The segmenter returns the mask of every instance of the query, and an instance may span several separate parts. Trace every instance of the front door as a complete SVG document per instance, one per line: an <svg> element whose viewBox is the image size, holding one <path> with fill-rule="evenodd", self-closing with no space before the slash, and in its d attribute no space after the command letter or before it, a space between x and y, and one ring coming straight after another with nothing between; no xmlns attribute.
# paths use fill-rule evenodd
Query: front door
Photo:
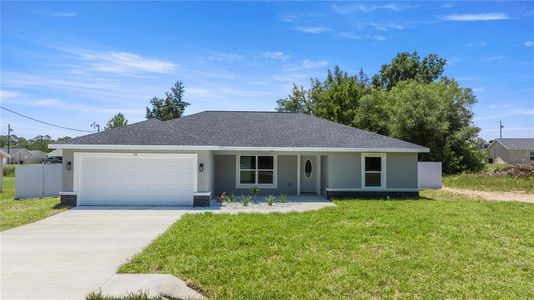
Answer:
<svg viewBox="0 0 534 300"><path fill-rule="evenodd" d="M316 171L316 156L310 156L303 155L301 158L301 171L300 169L301 177L301 193L316 193L317 191L316 186L317 188L317 177L318 175Z"/></svg>

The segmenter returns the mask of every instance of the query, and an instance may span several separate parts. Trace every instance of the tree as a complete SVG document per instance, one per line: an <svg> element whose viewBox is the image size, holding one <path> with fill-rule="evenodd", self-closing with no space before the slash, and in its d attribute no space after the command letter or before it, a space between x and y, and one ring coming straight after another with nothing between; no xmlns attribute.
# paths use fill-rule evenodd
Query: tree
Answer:
<svg viewBox="0 0 534 300"><path fill-rule="evenodd" d="M119 112L110 119L107 123L106 127L103 129L108 130L115 128L127 125L128 123L128 121L123 114Z"/></svg>
<svg viewBox="0 0 534 300"><path fill-rule="evenodd" d="M313 114L311 104L312 106L312 102L309 96L309 91L305 90L303 86L298 86L294 83L292 90L287 98L277 100L278 107L275 109L279 112L301 112L307 114Z"/></svg>
<svg viewBox="0 0 534 300"><path fill-rule="evenodd" d="M45 153L49 152L48 151L48 144L52 143L53 139L48 135L39 135L31 139L30 138L27 142L27 146L26 147L22 147L20 148L25 148L29 150L39 150ZM22 146L22 141L18 141L17 146L18 147Z"/></svg>
<svg viewBox="0 0 534 300"><path fill-rule="evenodd" d="M163 121L165 121L181 117L183 114L186 107L190 105L190 103L183 101L183 95L185 90L182 81L177 81L171 89L170 93L168 92L165 93L165 98L153 97L150 101L152 108L146 107L146 119L157 119Z"/></svg>
<svg viewBox="0 0 534 300"><path fill-rule="evenodd" d="M399 82L407 80L415 80L422 83L430 83L441 77L444 71L446 60L434 54L430 54L421 60L417 52L410 53L406 52L402 52L397 54L390 64L384 64L377 75L373 76L372 82L375 87L390 90Z"/></svg>

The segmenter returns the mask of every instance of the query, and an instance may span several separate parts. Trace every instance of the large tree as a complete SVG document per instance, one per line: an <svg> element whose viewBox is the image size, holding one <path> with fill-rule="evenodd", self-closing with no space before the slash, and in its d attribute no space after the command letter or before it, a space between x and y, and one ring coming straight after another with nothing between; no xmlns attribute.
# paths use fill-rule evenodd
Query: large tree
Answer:
<svg viewBox="0 0 534 300"><path fill-rule="evenodd" d="M183 114L186 107L191 104L183 100L184 91L185 91L183 83L181 81L177 81L171 89L171 91L165 93L165 98L154 97L150 100L151 108L147 107L146 110L146 119L157 119L163 121L165 121L181 117Z"/></svg>
<svg viewBox="0 0 534 300"><path fill-rule="evenodd" d="M128 121L123 114L119 112L110 119L107 123L105 130L110 130L110 129L119 127L124 126L128 124Z"/></svg>
<svg viewBox="0 0 534 300"><path fill-rule="evenodd" d="M456 81L443 76L446 61L436 55L431 54L422 59L415 53L399 53L390 64L385 64L371 82L362 71L357 75L350 75L336 66L333 71L329 70L325 80L312 79L310 89L295 86L288 97L277 101L277 111L298 111L359 128L426 146L431 149L431 154L420 155L420 159L443 161L443 170L447 173L454 173L466 170L476 170L481 168L483 157L480 147L481 140L478 136L479 129L472 124L473 115L471 107L477 100L470 89L461 87Z"/></svg>

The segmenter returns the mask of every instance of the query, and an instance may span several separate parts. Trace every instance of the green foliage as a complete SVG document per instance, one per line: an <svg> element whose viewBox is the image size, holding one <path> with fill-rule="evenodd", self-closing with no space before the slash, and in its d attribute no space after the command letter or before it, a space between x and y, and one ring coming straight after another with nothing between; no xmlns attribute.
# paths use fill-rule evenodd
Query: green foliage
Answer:
<svg viewBox="0 0 534 300"><path fill-rule="evenodd" d="M251 196L247 195L241 195L240 199L242 204L244 205L242 206L248 206L250 204L251 200Z"/></svg>
<svg viewBox="0 0 534 300"><path fill-rule="evenodd" d="M488 191L499 192L514 192L519 193L534 194L534 177L530 177L522 178L510 176L485 176L480 174L464 173L448 176L443 176L443 185L447 187L466 189Z"/></svg>
<svg viewBox="0 0 534 300"><path fill-rule="evenodd" d="M266 199L267 204L270 206L272 206L275 200L275 197L273 195L269 195Z"/></svg>
<svg viewBox="0 0 534 300"><path fill-rule="evenodd" d="M282 193L279 197L279 201L282 203L286 203L287 201L287 195L283 194Z"/></svg>
<svg viewBox="0 0 534 300"><path fill-rule="evenodd" d="M52 139L49 135L39 135L31 139L25 139L27 138L16 136L18 135L11 134L9 139L10 143L10 149L19 148L23 148L29 150L39 150L45 153L49 152L48 145L53 143L63 141L71 138L67 136L59 138L56 140ZM0 138L0 148L7 148L7 135L2 135Z"/></svg>
<svg viewBox="0 0 534 300"><path fill-rule="evenodd" d="M165 98L154 97L149 101L153 108L146 108L146 119L157 119L161 121L165 121L174 119L182 116L186 107L190 105L190 103L183 100L183 95L185 90L182 82L178 80L172 88L171 87L171 92L165 92Z"/></svg>
<svg viewBox="0 0 534 300"><path fill-rule="evenodd" d="M157 239L119 269L122 273L153 273L172 274L197 286L209 299L389 299L448 298L533 299L532 283L534 279L534 227L532 223L534 205L526 203L480 201L439 191L423 191L421 199L390 200L357 200L335 201L335 207L302 213L274 214L192 214L184 215Z"/></svg>
<svg viewBox="0 0 534 300"><path fill-rule="evenodd" d="M146 291L140 291L135 293L131 292L124 296L117 297L111 296L106 296L100 291L94 291L86 296L86 300L174 300L175 298L164 296L159 296L153 297Z"/></svg>
<svg viewBox="0 0 534 300"><path fill-rule="evenodd" d="M257 186L253 186L250 188L250 192L253 197L257 197L256 196L260 191L260 190Z"/></svg>
<svg viewBox="0 0 534 300"><path fill-rule="evenodd" d="M128 123L128 121L123 114L119 112L110 119L107 123L105 130L109 130L115 128L127 125Z"/></svg>
<svg viewBox="0 0 534 300"><path fill-rule="evenodd" d="M233 194L231 194L226 197L227 202L232 203L234 203L236 200L236 196Z"/></svg>
<svg viewBox="0 0 534 300"><path fill-rule="evenodd" d="M14 177L15 175L15 173L16 165L10 164L9 165L5 165L3 171L3 176Z"/></svg>
<svg viewBox="0 0 534 300"><path fill-rule="evenodd" d="M454 80L443 76L446 61L436 55L431 54L421 59L416 52L412 53L403 52L398 54L390 64L385 64L371 82L362 70L358 75L350 75L336 66L333 72L329 70L325 80L312 79L310 90L295 86L288 98L278 100L277 111L297 111L317 116L329 120L400 139L430 148L431 152L420 156L422 160L442 161L444 173L450 174L466 171L476 171L482 169L485 156L483 149L484 141L478 137L480 129L473 125L473 113L471 109L476 99L471 89L462 87Z"/></svg>

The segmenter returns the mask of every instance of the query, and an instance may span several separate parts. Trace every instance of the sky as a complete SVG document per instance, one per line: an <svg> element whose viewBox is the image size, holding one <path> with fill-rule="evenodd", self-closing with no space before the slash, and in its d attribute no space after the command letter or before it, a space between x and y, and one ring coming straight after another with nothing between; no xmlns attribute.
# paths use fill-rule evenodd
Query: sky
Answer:
<svg viewBox="0 0 534 300"><path fill-rule="evenodd" d="M46 122L82 130L93 130L90 126L94 121L103 127L116 112L122 112L131 123L144 120L146 107L153 96L162 97L178 79L185 85L185 100L192 104L185 110L185 115L207 110L274 110L277 99L287 97L293 83L309 86L310 78L324 78L328 70L336 65L353 75L362 69L369 75L374 74L400 51L416 51L422 56L434 53L448 60L445 74L456 79L465 87L472 88L479 101L473 108L475 125L481 128L481 136L488 141L499 136L499 120L503 121L503 137L534 137L534 2L198 2L17 2L1 1L0 105L17 112ZM5 135L9 123L15 135L29 138L46 134L55 137L84 135L84 133L44 125L1 110L0 134Z"/></svg>

